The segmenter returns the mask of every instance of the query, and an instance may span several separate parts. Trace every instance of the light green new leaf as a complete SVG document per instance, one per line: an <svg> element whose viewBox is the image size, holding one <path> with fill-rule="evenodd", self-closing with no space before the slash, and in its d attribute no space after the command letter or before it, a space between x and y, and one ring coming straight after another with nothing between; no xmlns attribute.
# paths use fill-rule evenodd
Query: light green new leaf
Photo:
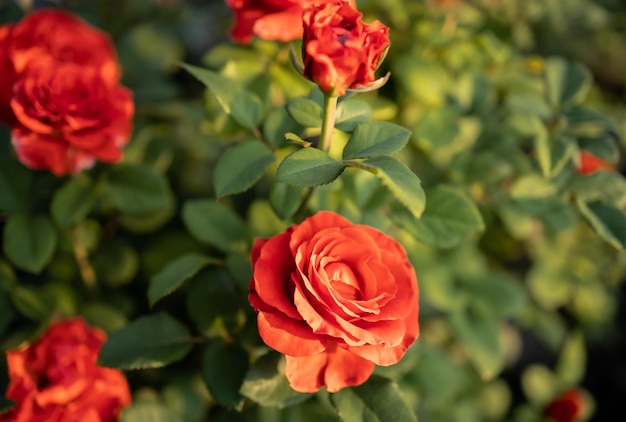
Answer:
<svg viewBox="0 0 626 422"><path fill-rule="evenodd" d="M42 215L37 215L33 216L21 213L11 215L8 219L4 229L3 245L5 254L14 265L22 269L36 274L40 273L52 258L57 244L57 234L53 225L49 217Z"/></svg>
<svg viewBox="0 0 626 422"><path fill-rule="evenodd" d="M419 219L424 211L426 199L420 180L412 171L396 158L388 156L379 156L370 158L362 162L351 161L346 163L366 170L375 175L389 189L393 196L409 210L414 217Z"/></svg>
<svg viewBox="0 0 626 422"><path fill-rule="evenodd" d="M338 103L335 123L335 127L342 131L351 132L360 124L370 121L372 117L372 109L367 102L351 98L342 101Z"/></svg>
<svg viewBox="0 0 626 422"><path fill-rule="evenodd" d="M212 396L217 402L230 407L238 407L243 398L239 392L249 366L249 360L248 355L242 347L234 343L226 343L220 340L214 340L204 349L202 368L202 372L203 378Z"/></svg>
<svg viewBox="0 0 626 422"><path fill-rule="evenodd" d="M451 317L451 325L454 331L461 342L470 360L473 364L481 378L486 381L495 378L504 366L504 354L499 341L499 333L497 320L490 315L483 311L477 310L473 312L455 312Z"/></svg>
<svg viewBox="0 0 626 422"><path fill-rule="evenodd" d="M54 219L60 226L72 226L85 218L89 213L93 207L98 196L98 192L89 177L84 174L80 174L73 177L60 188L56 192L53 197L51 205L51 212Z"/></svg>
<svg viewBox="0 0 626 422"><path fill-rule="evenodd" d="M214 186L216 194L218 198L228 195L239 193L248 189L258 181L266 170L274 161L274 156L270 150L260 141L248 141L228 149L219 160L215 168L214 175Z"/></svg>
<svg viewBox="0 0 626 422"><path fill-rule="evenodd" d="M361 124L357 126L343 151L343 159L348 159L367 158L382 155L387 155L395 153L404 147L408 141L411 135L410 131L404 127L387 122L374 121Z"/></svg>
<svg viewBox="0 0 626 422"><path fill-rule="evenodd" d="M177 415L168 408L156 402L140 402L132 405L124 410L121 417L120 422L183 422Z"/></svg>
<svg viewBox="0 0 626 422"><path fill-rule="evenodd" d="M343 422L386 422L390 421L407 422L417 422L417 417L404 399L396 383L380 376L374 375L365 383L356 387L345 388L336 393L331 395L331 401Z"/></svg>
<svg viewBox="0 0 626 422"><path fill-rule="evenodd" d="M154 212L169 207L171 200L171 193L167 181L164 176L147 166L140 165L120 164L111 168L105 180L105 194L114 206L122 212L133 214L148 213Z"/></svg>
<svg viewBox="0 0 626 422"><path fill-rule="evenodd" d="M618 250L622 250L626 248L626 214L621 210L612 206L599 201L588 204L578 199L577 204L581 212L585 218L600 237Z"/></svg>
<svg viewBox="0 0 626 422"><path fill-rule="evenodd" d="M581 332L577 331L569 335L563 346L555 369L555 373L563 384L567 386L574 386L579 384L585 374L586 363L586 350L584 338Z"/></svg>
<svg viewBox="0 0 626 422"><path fill-rule="evenodd" d="M315 148L303 148L288 155L280 164L277 171L277 181L287 183L298 186L307 186L312 187L329 183L336 179L344 170L344 165L332 159L327 153Z"/></svg>
<svg viewBox="0 0 626 422"><path fill-rule="evenodd" d="M242 87L242 84L225 77L215 72L186 64L180 64L185 69L206 86L215 96L222 109L243 127L249 129L256 128L263 116L263 105L261 99L256 95Z"/></svg>
<svg viewBox="0 0 626 422"><path fill-rule="evenodd" d="M546 61L545 74L547 98L551 105L563 109L578 105L585 99L592 83L592 78L589 70L577 63L569 62L561 58L551 58Z"/></svg>
<svg viewBox="0 0 626 422"><path fill-rule="evenodd" d="M247 237L247 229L245 224L237 214L229 208L221 204L211 200L200 199L188 201L183 205L182 216L183 221L188 230L191 235L200 241L208 244L222 251L226 251L239 249L245 244Z"/></svg>
<svg viewBox="0 0 626 422"><path fill-rule="evenodd" d="M187 328L169 315L162 313L141 317L120 330L110 335L108 340L102 347L98 362L99 365L123 369L159 368L181 359L191 351L193 343L189 332Z"/></svg>
<svg viewBox="0 0 626 422"><path fill-rule="evenodd" d="M178 258L170 262L158 273L151 279L148 291L148 297L151 308L158 301L183 285L185 281L192 277L205 266L209 264L218 262L219 261L194 253L189 253Z"/></svg>
<svg viewBox="0 0 626 422"><path fill-rule="evenodd" d="M542 173L545 178L553 178L558 174L569 161L574 151L574 145L573 140L564 137L550 138L545 131L541 131L535 138L535 145L537 157Z"/></svg>
<svg viewBox="0 0 626 422"><path fill-rule="evenodd" d="M286 108L289 114L296 122L305 127L321 127L322 123L322 108L318 103L306 98L296 98L288 102Z"/></svg>

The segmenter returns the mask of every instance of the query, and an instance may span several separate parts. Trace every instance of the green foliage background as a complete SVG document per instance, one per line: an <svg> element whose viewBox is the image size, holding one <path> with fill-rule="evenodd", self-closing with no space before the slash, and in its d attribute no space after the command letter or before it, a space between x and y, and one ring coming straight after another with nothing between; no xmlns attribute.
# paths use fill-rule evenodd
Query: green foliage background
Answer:
<svg viewBox="0 0 626 422"><path fill-rule="evenodd" d="M80 315L111 334L100 363L125 369L134 393L134 404L123 413L122 421L412 421L448 422L541 420L544 405L566 387L582 386L588 394L587 415L611 415L611 399L624 391L600 388L586 370L591 366L604 370L595 351L624 346L623 289L626 237L626 184L620 172L602 171L585 177L577 171L579 149L586 149L619 167L626 126L626 6L618 0L469 0L437 5L435 1L357 0L367 22L376 18L391 27L392 46L379 74L391 71L391 80L381 90L340 100L334 145L329 154L302 146L315 139L321 124L321 93L292 69L288 46L259 40L246 47L235 45L227 37L232 16L222 1L68 0L60 4L110 33L117 46L125 84L133 90L137 107L134 135L121 164L101 165L76 177L61 178L22 167L11 152L8 127L0 127L0 227L3 239L0 261L0 342L5 350L36 336L54 317ZM255 237L270 237L310 213L323 209L335 210L354 222L375 226L398 239L406 247L419 279L421 337L398 365L378 369L368 384L336 393L299 394L288 388L280 358L261 343L246 295L250 275L249 250ZM0 2L0 23L17 21L24 13L16 2ZM317 186L305 208L300 206L310 186ZM6 384L6 367L0 364L0 389Z"/></svg>

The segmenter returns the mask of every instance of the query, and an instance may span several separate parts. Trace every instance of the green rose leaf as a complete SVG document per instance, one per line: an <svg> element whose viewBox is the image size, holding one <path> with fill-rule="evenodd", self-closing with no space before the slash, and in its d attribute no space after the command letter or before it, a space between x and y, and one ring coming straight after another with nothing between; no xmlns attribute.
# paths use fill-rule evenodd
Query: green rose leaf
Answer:
<svg viewBox="0 0 626 422"><path fill-rule="evenodd" d="M124 410L121 417L120 422L184 422L179 417L168 408L158 403L146 402L139 402L132 405Z"/></svg>
<svg viewBox="0 0 626 422"><path fill-rule="evenodd" d="M217 263L218 261L195 253L191 253L182 256L167 264L159 273L152 277L148 291L148 297L151 308L158 301L183 285L185 281L192 277L205 266L212 263Z"/></svg>
<svg viewBox="0 0 626 422"><path fill-rule="evenodd" d="M105 180L105 194L114 207L125 213L134 214L149 213L161 210L168 207L171 202L171 195L167 181L164 176L147 166L126 164L120 164L111 168Z"/></svg>
<svg viewBox="0 0 626 422"><path fill-rule="evenodd" d="M307 400L312 395L297 392L291 388L287 379L284 373L279 372L278 367L282 358L280 354L271 352L259 358L259 359L252 364L246 375L240 391L244 395L262 406L284 408Z"/></svg>
<svg viewBox="0 0 626 422"><path fill-rule="evenodd" d="M459 117L459 111L452 107L439 108L426 111L420 122L416 128L416 138L421 145L428 149L435 149L443 147L454 141L460 133L460 129L458 121Z"/></svg>
<svg viewBox="0 0 626 422"><path fill-rule="evenodd" d="M204 349L202 368L202 372L203 378L211 394L216 401L224 405L231 407L238 407L243 399L239 391L249 366L249 360L248 355L242 347L233 343L226 343L221 340L214 340Z"/></svg>
<svg viewBox="0 0 626 422"><path fill-rule="evenodd" d="M586 202L591 202L600 201L617 206L626 202L626 180L621 174L611 171L598 171L589 175L581 175L573 177L568 185L569 191L578 198Z"/></svg>
<svg viewBox="0 0 626 422"><path fill-rule="evenodd" d="M249 306L246 299L236 282L225 269L214 267L209 267L202 270L192 278L189 283L186 300L186 307L190 318L195 324L197 330L207 337L213 337L238 332L243 326L246 319L243 309Z"/></svg>
<svg viewBox="0 0 626 422"><path fill-rule="evenodd" d="M54 219L60 226L72 226L85 218L89 213L93 207L98 196L98 192L89 177L84 174L81 174L73 177L59 189L58 189L53 197L51 205L51 212Z"/></svg>
<svg viewBox="0 0 626 422"><path fill-rule="evenodd" d="M396 158L388 156L380 156L370 158L362 162L354 161L347 161L346 164L361 168L375 175L390 191L394 197L404 205L415 218L420 218L425 209L426 199L425 194L422 188L420 179L408 168Z"/></svg>
<svg viewBox="0 0 626 422"><path fill-rule="evenodd" d="M271 110L268 114L263 125L263 133L271 146L278 147L285 144L285 134L289 132L295 132L299 130L299 126L290 116L284 106Z"/></svg>
<svg viewBox="0 0 626 422"><path fill-rule="evenodd" d="M569 62L561 58L553 58L546 60L545 71L546 91L548 100L552 106L563 109L578 105L585 99L592 83L592 78L590 73L586 68L579 64Z"/></svg>
<svg viewBox="0 0 626 422"><path fill-rule="evenodd" d="M222 251L226 251L240 249L245 246L247 235L247 229L245 224L238 215L230 209L223 205L214 201L201 199L188 201L184 204L182 212L182 218L190 234L200 241L208 244Z"/></svg>
<svg viewBox="0 0 626 422"><path fill-rule="evenodd" d="M19 286L15 286L10 289L9 294L11 300L18 313L27 317L34 321L45 321L49 319L56 309L56 305L52 297L41 289L30 288Z"/></svg>
<svg viewBox="0 0 626 422"><path fill-rule="evenodd" d="M52 258L57 244L57 234L53 225L49 217L42 215L37 215L33 216L21 213L11 215L8 219L4 231L3 245L5 254L14 265L26 271L38 274L42 271Z"/></svg>
<svg viewBox="0 0 626 422"><path fill-rule="evenodd" d="M336 393L331 395L331 401L343 422L385 422L390 421L417 422L417 417L402 396L396 383L380 376L374 375L365 383L356 387L345 388Z"/></svg>
<svg viewBox="0 0 626 422"><path fill-rule="evenodd" d="M321 127L322 123L322 108L318 103L306 98L296 98L288 102L286 108L288 113L297 123L305 127Z"/></svg>
<svg viewBox="0 0 626 422"><path fill-rule="evenodd" d="M276 214L276 215L282 219L288 218L292 216L297 212L302 202L304 194L302 188L285 183L275 183L272 187L269 198L272 209Z"/></svg>
<svg viewBox="0 0 626 422"><path fill-rule="evenodd" d="M31 171L19 164L14 160L2 158L0 161L0 193L0 210L9 213L25 211L28 206L29 200L29 194L35 173Z"/></svg>
<svg viewBox="0 0 626 422"><path fill-rule="evenodd" d="M274 156L270 150L260 141L249 141L240 144L227 150L219 160L216 166L214 174L214 186L217 198L225 196L242 192L248 189L256 183L261 177L265 171L274 161Z"/></svg>
<svg viewBox="0 0 626 422"><path fill-rule="evenodd" d="M477 309L470 312L456 312L451 315L451 326L454 331L463 345L468 356L482 379L486 381L494 378L504 366L504 354L499 341L499 333L497 320L485 311Z"/></svg>
<svg viewBox="0 0 626 422"><path fill-rule="evenodd" d="M626 214L622 210L599 201L587 204L579 200L577 202L579 209L585 218L600 237L618 250L623 250L626 246Z"/></svg>
<svg viewBox="0 0 626 422"><path fill-rule="evenodd" d="M108 340L102 347L98 362L99 365L123 369L159 368L181 359L190 352L192 345L190 334L186 327L170 316L164 313L159 313L152 315L141 317L120 330L110 335Z"/></svg>
<svg viewBox="0 0 626 422"><path fill-rule="evenodd" d="M541 131L535 138L535 146L537 153L537 159L542 172L543 176L547 178L552 178L556 176L570 160L574 151L574 144L573 140L564 137L550 138L545 131Z"/></svg>
<svg viewBox="0 0 626 422"><path fill-rule="evenodd" d="M243 88L241 83L232 80L212 71L185 64L180 65L207 87L215 96L222 109L244 128L249 129L256 128L263 116L263 104L260 98L253 93Z"/></svg>
<svg viewBox="0 0 626 422"><path fill-rule="evenodd" d="M315 148L303 148L288 155L281 163L278 168L277 175L277 181L287 183L298 186L306 186L310 187L317 186L329 183L336 179L344 170L344 165L332 159L327 153Z"/></svg>
<svg viewBox="0 0 626 422"><path fill-rule="evenodd" d="M495 272L485 276L471 278L463 281L463 288L469 293L470 298L473 302L482 304L485 308L490 309L494 314L504 318L514 316L524 305L527 298L523 285L510 275L506 273L499 273Z"/></svg>
<svg viewBox="0 0 626 422"><path fill-rule="evenodd" d="M411 131L401 126L386 122L375 121L361 124L357 126L343 151L343 159L350 160L348 159L366 158L383 155L393 154L403 148L407 143L411 135Z"/></svg>
<svg viewBox="0 0 626 422"><path fill-rule="evenodd" d="M476 206L461 190L448 186L438 186L428 192L428 200L423 215L418 221L405 214L399 216L399 221L403 227L409 231L415 239L428 245L443 248L449 248L457 245L473 233L484 230L484 224L481 214Z"/></svg>
<svg viewBox="0 0 626 422"><path fill-rule="evenodd" d="M351 132L360 124L370 121L372 117L372 109L366 102L359 100L351 98L341 101L337 106L335 124L336 128L342 131Z"/></svg>
<svg viewBox="0 0 626 422"><path fill-rule="evenodd" d="M587 367L586 356L586 348L584 338L581 332L576 331L569 335L561 349L561 352L555 370L556 374L564 385L570 386L579 384L582 380L585 374L585 368Z"/></svg>

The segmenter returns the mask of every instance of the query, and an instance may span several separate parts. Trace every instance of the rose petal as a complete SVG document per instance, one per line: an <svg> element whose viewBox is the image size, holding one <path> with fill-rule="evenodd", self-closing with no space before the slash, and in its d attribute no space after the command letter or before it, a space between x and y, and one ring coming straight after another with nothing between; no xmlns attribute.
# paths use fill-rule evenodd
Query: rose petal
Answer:
<svg viewBox="0 0 626 422"><path fill-rule="evenodd" d="M323 336L315 334L305 322L291 319L283 315L266 312L260 312L257 318L258 330L261 337L266 344L281 353L291 356L306 356L316 354L325 350L325 340Z"/></svg>
<svg viewBox="0 0 626 422"><path fill-rule="evenodd" d="M303 357L286 357L286 375L293 389L302 392L317 392L323 385L331 394L346 387L359 385L365 382L374 370L374 364L340 347L334 346L325 352L316 355Z"/></svg>

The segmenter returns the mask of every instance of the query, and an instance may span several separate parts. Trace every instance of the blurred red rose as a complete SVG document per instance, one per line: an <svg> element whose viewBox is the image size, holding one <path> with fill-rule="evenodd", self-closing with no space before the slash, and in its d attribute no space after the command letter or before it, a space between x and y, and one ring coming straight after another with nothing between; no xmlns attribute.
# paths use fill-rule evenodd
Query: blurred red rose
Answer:
<svg viewBox="0 0 626 422"><path fill-rule="evenodd" d="M580 169L580 173L584 175L592 174L598 170L615 170L614 166L590 152L586 150L580 150L579 157Z"/></svg>
<svg viewBox="0 0 626 422"><path fill-rule="evenodd" d="M15 84L11 106L17 122L12 131L12 141L21 162L30 168L39 169L48 169L58 176L79 171L92 166L95 159L106 162L115 162L122 158L122 149L130 137L134 107L129 90L117 85L111 85L98 70L82 67L73 63L39 68L29 72Z"/></svg>
<svg viewBox="0 0 626 422"><path fill-rule="evenodd" d="M580 420L584 409L585 401L583 393L577 389L569 389L551 401L546 407L544 413L550 419L556 422L574 422Z"/></svg>
<svg viewBox="0 0 626 422"><path fill-rule="evenodd" d="M0 110L0 120L12 123L12 114L10 106L10 101L12 94L15 77L13 67L8 54L8 40L12 29L11 25L0 26Z"/></svg>
<svg viewBox="0 0 626 422"><path fill-rule="evenodd" d="M53 323L44 335L32 344L6 353L10 379L6 396L18 404L8 412L0 415L0 422L110 422L118 420L122 408L130 404L130 391L126 380L121 371L109 368L97 367L96 363L100 349L106 338L105 333L98 328L91 328L80 318Z"/></svg>
<svg viewBox="0 0 626 422"><path fill-rule="evenodd" d="M367 24L362 23L362 14L356 10L347 1L335 1L330 3L318 4L305 9L303 16L304 27L303 46L304 76L318 84L323 91L335 95L344 95L347 88L353 88L375 81L375 71L383 54L390 43L388 35L389 28L378 21Z"/></svg>
<svg viewBox="0 0 626 422"><path fill-rule="evenodd" d="M301 38L303 30L302 23L302 17L303 9L309 5L332 1L330 0L226 0L227 4L235 13L235 22L231 31L232 38L241 43L249 43L255 35L266 40L276 40L286 42Z"/></svg>
<svg viewBox="0 0 626 422"><path fill-rule="evenodd" d="M252 250L253 277L250 283L249 303L258 311L258 327L260 335L267 345L286 355L286 374L293 389L303 392L314 392L325 386L328 391L335 392L347 386L359 385L367 380L376 364L386 366L398 362L419 335L418 314L418 290L416 276L401 245L383 233L367 226L353 224L341 216L332 212L320 212L298 225L292 226L285 232L266 240L257 240Z"/></svg>

